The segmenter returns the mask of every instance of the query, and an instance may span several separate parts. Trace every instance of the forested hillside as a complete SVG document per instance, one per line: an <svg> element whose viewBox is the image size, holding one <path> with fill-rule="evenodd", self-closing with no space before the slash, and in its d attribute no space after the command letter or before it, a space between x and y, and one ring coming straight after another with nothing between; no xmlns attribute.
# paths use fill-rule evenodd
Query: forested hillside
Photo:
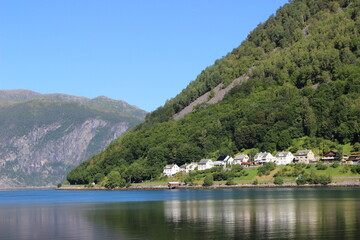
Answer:
<svg viewBox="0 0 360 240"><path fill-rule="evenodd" d="M287 149L293 151L298 147L317 148L321 151L326 151L332 148L340 148L342 144L353 144L360 141L360 132L359 120L360 112L360 37L359 33L360 19L360 0L294 0L279 9L277 13L250 33L247 39L238 47L206 69L177 96L147 116L146 121L111 144L106 150L84 162L67 176L70 183L87 183L93 180L96 174L106 175L113 170L118 171L126 181L137 182L158 176L166 163L175 163L179 165L204 158L213 158L221 154L233 154L249 149L274 152ZM249 75L248 79L231 90L221 102L214 104L200 104L192 113L177 121L173 121L173 116L202 95L210 91L221 82L226 86L245 73Z"/></svg>

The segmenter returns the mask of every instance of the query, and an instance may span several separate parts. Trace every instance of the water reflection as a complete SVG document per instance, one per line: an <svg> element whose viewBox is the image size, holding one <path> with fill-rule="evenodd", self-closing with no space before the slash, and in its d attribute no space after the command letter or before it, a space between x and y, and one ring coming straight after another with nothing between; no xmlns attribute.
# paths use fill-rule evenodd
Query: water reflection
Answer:
<svg viewBox="0 0 360 240"><path fill-rule="evenodd" d="M111 203L72 203L16 204L0 205L0 239L138 239L152 239L156 240L167 239L314 239L356 239L360 224L360 205L358 201L360 194L360 189L326 189L322 190L304 189L288 189L270 190L250 189L248 190L212 190L201 192L196 191L182 192L168 192L174 196L186 196L187 201L175 197L170 201L154 201Z"/></svg>
<svg viewBox="0 0 360 240"><path fill-rule="evenodd" d="M127 239L119 232L108 231L107 227L101 226L97 226L87 218L87 212L93 210L93 207L82 205L58 205L60 204L47 205L31 204L25 205L8 205L0 207L0 239L12 240L31 239L37 240L44 239L86 239L91 240L102 239Z"/></svg>
<svg viewBox="0 0 360 240"><path fill-rule="evenodd" d="M204 232L210 232L216 229L221 229L222 236L230 239L239 238L252 238L256 237L265 238L280 239L309 238L313 239L326 238L341 238L345 237L350 239L355 238L357 232L360 227L360 205L354 198L342 198L338 196L333 196L333 198L324 198L319 193L310 191L301 196L297 190L287 192L283 198L279 196L279 192L268 192L263 196L259 198L230 199L218 200L186 201L176 201L164 202L166 221L175 225L182 222L190 222L202 227Z"/></svg>

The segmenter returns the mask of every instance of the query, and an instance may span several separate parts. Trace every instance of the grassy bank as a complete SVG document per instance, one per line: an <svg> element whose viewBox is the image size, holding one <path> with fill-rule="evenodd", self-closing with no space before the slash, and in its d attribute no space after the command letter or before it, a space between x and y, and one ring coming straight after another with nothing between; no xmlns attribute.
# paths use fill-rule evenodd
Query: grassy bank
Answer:
<svg viewBox="0 0 360 240"><path fill-rule="evenodd" d="M180 172L172 177L161 177L157 179L149 181L145 181L140 183L132 183L130 188L166 188L169 181L170 182L179 182L184 183L189 186L203 186L205 177L212 174L213 180L213 185L217 186L226 185L258 185L265 184L269 185L274 183L275 178L281 178L284 184L296 184L296 180L299 176L308 174L309 175L316 175L330 177L332 183L341 184L342 182L353 183L357 183L360 179L360 174L353 173L351 170L351 166L347 165L337 166L339 165L318 164L316 165L300 165L278 166L265 174L260 174L257 167L233 170L211 169L204 171L195 171L188 174ZM62 188L87 188L87 185L64 185L63 183ZM94 188L100 188L104 186L104 182L91 187Z"/></svg>

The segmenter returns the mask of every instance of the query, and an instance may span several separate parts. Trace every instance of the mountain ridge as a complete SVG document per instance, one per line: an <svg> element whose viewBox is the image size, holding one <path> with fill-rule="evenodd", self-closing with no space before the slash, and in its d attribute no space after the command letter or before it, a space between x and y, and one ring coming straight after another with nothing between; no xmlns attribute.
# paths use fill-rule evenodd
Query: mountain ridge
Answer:
<svg viewBox="0 0 360 240"><path fill-rule="evenodd" d="M0 141L0 173L2 177L0 181L0 187L49 186L53 186L63 181L66 174L75 166L103 149L114 140L130 129L143 121L146 111L133 107L125 102L103 97L91 99L63 94L54 94L44 95L28 90L0 90L0 133L2 137Z"/></svg>
<svg viewBox="0 0 360 240"><path fill-rule="evenodd" d="M9 90L0 90L0 104L13 104L38 99L47 99L68 102L74 102L86 105L93 108L100 107L104 110L104 106L99 105L101 102L109 104L112 103L117 107L106 106L105 109L118 111L119 110L131 109L132 113L134 113L142 118L146 116L146 111L142 110L138 107L134 105L131 105L124 101L112 99L105 96L98 96L94 98L81 97L67 94L58 93L42 94L31 90L21 89L11 89Z"/></svg>

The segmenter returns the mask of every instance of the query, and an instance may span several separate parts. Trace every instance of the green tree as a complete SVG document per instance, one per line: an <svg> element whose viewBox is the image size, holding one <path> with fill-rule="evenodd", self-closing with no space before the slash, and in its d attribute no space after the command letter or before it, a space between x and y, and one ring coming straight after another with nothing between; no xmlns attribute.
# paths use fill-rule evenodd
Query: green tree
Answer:
<svg viewBox="0 0 360 240"><path fill-rule="evenodd" d="M278 185L282 185L284 182L284 180L283 179L279 177L275 177L274 182L274 184Z"/></svg>
<svg viewBox="0 0 360 240"><path fill-rule="evenodd" d="M330 166L333 168L337 168L341 165L337 162L334 163Z"/></svg>
<svg viewBox="0 0 360 240"><path fill-rule="evenodd" d="M316 127L317 125L316 120L316 116L313 110L310 106L308 100L308 98L304 97L302 100L302 106L304 109L304 115L303 119L304 130L305 134L311 137L315 136L316 132Z"/></svg>
<svg viewBox="0 0 360 240"><path fill-rule="evenodd" d="M254 124L250 125L244 125L236 129L234 135L235 141L238 148L239 149L244 148L249 149L254 147L261 139L264 133L261 125L259 124Z"/></svg>
<svg viewBox="0 0 360 240"><path fill-rule="evenodd" d="M292 142L291 135L289 131L287 130L282 131L279 135L279 140L277 144L277 149L282 150L284 150L291 146Z"/></svg>
<svg viewBox="0 0 360 240"><path fill-rule="evenodd" d="M263 166L259 167L258 166L257 172L258 170L258 176L266 175L270 175L270 172L274 170L276 168L276 164L272 162L267 162L269 163L265 163Z"/></svg>
<svg viewBox="0 0 360 240"><path fill-rule="evenodd" d="M328 168L327 165L325 165L321 163L317 163L316 165L316 169L319 170L326 170Z"/></svg>
<svg viewBox="0 0 360 240"><path fill-rule="evenodd" d="M238 164L234 164L233 166L232 164L231 172L233 172L237 173L243 171L244 168L240 165Z"/></svg>
<svg viewBox="0 0 360 240"><path fill-rule="evenodd" d="M194 185L194 177L189 175L184 179L184 182L185 184L190 186Z"/></svg>
<svg viewBox="0 0 360 240"><path fill-rule="evenodd" d="M123 179L121 179L120 173L117 171L111 171L107 176L107 182L105 183L105 187L109 189L113 189L117 187L121 187L125 186L125 180Z"/></svg>
<svg viewBox="0 0 360 240"><path fill-rule="evenodd" d="M98 184L99 183L104 180L105 176L103 173L97 173L94 177L94 183Z"/></svg>
<svg viewBox="0 0 360 240"><path fill-rule="evenodd" d="M214 182L213 175L211 174L207 174L204 179L203 184L203 186L212 186Z"/></svg>
<svg viewBox="0 0 360 240"><path fill-rule="evenodd" d="M337 152L336 153L336 157L340 162L342 160L343 156L343 147L340 145L339 144L336 148Z"/></svg>
<svg viewBox="0 0 360 240"><path fill-rule="evenodd" d="M358 142L354 144L352 150L355 152L359 152L360 150L360 143Z"/></svg>
<svg viewBox="0 0 360 240"><path fill-rule="evenodd" d="M303 185L307 183L308 176L307 174L303 174L303 175L298 176L296 180L297 185Z"/></svg>
<svg viewBox="0 0 360 240"><path fill-rule="evenodd" d="M170 152L169 149L162 146L156 146L158 147L154 147L149 150L147 156L147 162L149 166L162 166L166 163L170 156Z"/></svg>
<svg viewBox="0 0 360 240"><path fill-rule="evenodd" d="M236 181L235 183L234 179L230 178L232 179L228 179L225 184L226 185L236 185Z"/></svg>

